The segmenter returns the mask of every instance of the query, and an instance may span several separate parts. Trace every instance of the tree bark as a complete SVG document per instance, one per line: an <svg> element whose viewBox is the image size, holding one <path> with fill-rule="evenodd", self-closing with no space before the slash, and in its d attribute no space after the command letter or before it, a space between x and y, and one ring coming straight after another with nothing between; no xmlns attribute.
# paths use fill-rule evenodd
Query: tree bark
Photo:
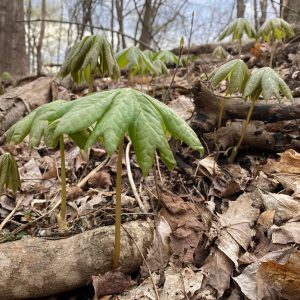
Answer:
<svg viewBox="0 0 300 300"><path fill-rule="evenodd" d="M298 33L300 32L300 5L299 0L281 0L281 6L280 13L281 17L289 23L292 24L297 34Z"/></svg>
<svg viewBox="0 0 300 300"><path fill-rule="evenodd" d="M0 245L0 271L1 275L0 288L0 300L17 299L24 299L42 297L60 293L82 287L89 283L92 275L96 275L103 274L112 269L112 258L114 239L114 226L105 226L67 238L55 240L48 240L41 238L27 238L14 242L10 242ZM123 229L122 236L121 271L124 273L132 273L138 270L143 261L141 255L131 237ZM151 226L145 221L134 221L123 225L138 245L144 255L151 243L153 235Z"/></svg>
<svg viewBox="0 0 300 300"><path fill-rule="evenodd" d="M193 90L195 109L195 113L190 124L199 135L202 134L210 149L213 149L216 142L220 143L223 149L235 145L242 131L242 125L247 115L250 104L244 101L240 98L232 98L226 99L216 95L199 81L194 84ZM281 151L290 148L299 150L300 146L300 142L298 138L299 134L300 98L295 98L293 102L287 101L280 103L276 100L262 101L257 101L252 114L251 121L246 134L246 137L243 142L243 146L251 146L252 149L260 149L276 151ZM225 100L222 122L222 127L216 131L221 102Z"/></svg>
<svg viewBox="0 0 300 300"><path fill-rule="evenodd" d="M236 5L237 3L237 18L242 18L244 17L245 7L245 1L243 0L237 0Z"/></svg>
<svg viewBox="0 0 300 300"><path fill-rule="evenodd" d="M260 3L261 11L261 15L259 19L259 23L260 27L266 20L267 12L267 0L261 0Z"/></svg>
<svg viewBox="0 0 300 300"><path fill-rule="evenodd" d="M117 20L118 18L119 28L119 32L124 33L124 28L123 11L123 0L116 0L115 5L116 3ZM125 36L123 35L121 35L122 47L124 50L126 47L126 43ZM119 37L120 39L120 36Z"/></svg>
<svg viewBox="0 0 300 300"><path fill-rule="evenodd" d="M39 77L42 73L42 49L44 36L46 23L45 24L46 14L46 0L42 0L41 7L41 25L38 43L37 48L37 74Z"/></svg>
<svg viewBox="0 0 300 300"><path fill-rule="evenodd" d="M12 76L19 77L26 75L27 71L27 60L25 44L25 33L24 22L17 22L24 19L24 13L23 0L2 0L0 3L0 46L0 73L5 71L9 72Z"/></svg>
<svg viewBox="0 0 300 300"><path fill-rule="evenodd" d="M144 12L143 16L142 25L142 29L140 37L140 49L143 50L147 49L144 44L149 45L151 44L152 34L152 25L151 27L153 15L152 1L150 0L145 0Z"/></svg>

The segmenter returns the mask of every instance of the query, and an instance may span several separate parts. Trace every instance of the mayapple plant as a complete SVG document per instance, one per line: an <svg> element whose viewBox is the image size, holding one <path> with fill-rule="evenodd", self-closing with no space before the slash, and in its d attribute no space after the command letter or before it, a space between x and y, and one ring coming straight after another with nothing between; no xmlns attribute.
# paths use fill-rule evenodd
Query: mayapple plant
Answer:
<svg viewBox="0 0 300 300"><path fill-rule="evenodd" d="M68 102L62 100L58 100L53 102L40 106L24 118L13 125L5 134L6 140L15 144L21 143L28 134L29 136L29 144L30 148L39 146L39 145L43 136L47 146L55 148L59 143L60 149L61 171L61 210L57 217L59 227L62 231L67 229L66 216L66 175L65 164L64 143L64 139L63 135L55 138L53 137L54 127L50 127L48 120L53 114L57 115L56 112L59 108L61 110ZM80 148L84 147L87 136L87 130L83 131L71 133L69 136Z"/></svg>
<svg viewBox="0 0 300 300"><path fill-rule="evenodd" d="M121 186L122 164L123 144L124 136L128 134L134 148L138 164L142 170L143 176L146 176L153 164L156 151L158 149L161 159L169 169L172 169L176 163L169 145L167 137L171 135L185 143L193 149L199 151L202 155L204 150L195 132L173 111L164 104L146 94L130 88L122 88L93 94L73 101L55 112L49 119L54 129L53 138L55 139L65 134L70 135L92 127L90 134L85 143L84 148L88 148L97 141L102 141L104 147L109 155L112 155L117 148L118 152L116 190L115 237L115 247L113 261L113 269L117 268L119 265L121 246L120 242L121 230Z"/></svg>
<svg viewBox="0 0 300 300"><path fill-rule="evenodd" d="M70 74L76 83L80 83L84 78L88 84L89 88L89 93L93 92L93 87L94 77L97 73L101 77L107 75L115 79L120 78L120 71L111 46L105 35L100 34L98 35L93 35L85 37L83 40L76 43L70 48L58 74L58 76L63 78Z"/></svg>
<svg viewBox="0 0 300 300"><path fill-rule="evenodd" d="M226 95L230 95L237 92L243 93L244 88L249 76L249 71L247 65L240 59L235 59L226 63L221 66L215 71L211 81L213 86L214 87L218 86L223 80L227 80L227 84ZM220 108L218 120L218 128L220 128L222 123L222 119L225 102L224 100L220 103Z"/></svg>
<svg viewBox="0 0 300 300"><path fill-rule="evenodd" d="M153 75L157 75L159 74L159 70L157 68L153 63L149 57L151 54L150 52L146 53L146 54L137 47L136 46L132 46L122 50L118 53L116 55L117 62L121 70L122 69L128 66L129 72L128 76L129 80L132 76L135 76L139 74L142 75L146 74L148 72L152 74Z"/></svg>
<svg viewBox="0 0 300 300"><path fill-rule="evenodd" d="M272 67L274 54L275 54L276 46L276 42L275 44L276 39L279 43L282 43L286 38L290 38L294 36L295 34L292 28L289 23L280 18L275 17L264 22L264 23L260 28L258 32L258 37L261 37L263 41L268 43L271 47L271 49L269 67Z"/></svg>
<svg viewBox="0 0 300 300"><path fill-rule="evenodd" d="M4 154L0 156L0 194L2 194L4 190L9 188L10 189L15 193L20 187L21 186L17 163L12 155L8 153L4 153Z"/></svg>
<svg viewBox="0 0 300 300"><path fill-rule="evenodd" d="M250 106L245 123L244 123L241 136L236 146L234 147L230 157L229 158L229 162L233 162L237 154L238 150L242 143L247 130L248 125L251 118L252 114L255 104L261 94L265 101L268 101L274 95L278 100L282 100L281 99L280 93L288 99L293 100L292 94L289 88L284 81L273 69L268 67L263 68L259 69L252 75L250 77L245 86L243 93L243 97L245 100L250 99Z"/></svg>
<svg viewBox="0 0 300 300"><path fill-rule="evenodd" d="M212 57L220 60L226 59L229 55L229 53L220 45L218 46L214 49L214 50L212 54Z"/></svg>
<svg viewBox="0 0 300 300"><path fill-rule="evenodd" d="M227 26L226 26L224 30L219 37L219 40L223 40L226 37L232 35L232 41L238 40L239 57L241 57L242 47L242 43L241 43L244 32L250 38L256 38L256 32L254 28L248 20L244 18L237 18L237 19L233 21Z"/></svg>

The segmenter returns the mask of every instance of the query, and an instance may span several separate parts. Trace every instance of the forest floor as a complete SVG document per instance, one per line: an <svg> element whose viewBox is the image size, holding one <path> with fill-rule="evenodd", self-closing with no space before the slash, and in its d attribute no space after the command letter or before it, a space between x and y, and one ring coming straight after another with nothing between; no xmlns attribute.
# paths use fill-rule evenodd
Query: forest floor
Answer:
<svg viewBox="0 0 300 300"><path fill-rule="evenodd" d="M227 163L226 152L211 151L203 157L171 139L171 146L178 164L171 172L157 159L155 167L145 179L136 163L134 151L128 147L130 156L123 162L122 223L139 220L150 223L153 230L154 238L139 270L121 279L112 288L109 284L117 279L110 274L103 276L94 276L86 287L43 299L159 299L163 300L198 299L300 299L300 154L291 148L279 154L259 151L255 149L241 150L235 164ZM70 141L66 142L66 163L68 182L68 204L67 217L69 229L63 236L58 230L55 217L58 212L60 188L59 168L60 150L42 147L28 151L28 140L18 145L1 145L1 152L10 152L16 157L21 177L21 189L15 196L9 192L1 195L0 202L1 243L20 242L30 236L48 240L67 239L71 236L101 227L114 224L116 156L108 157L104 149L98 144L93 146L88 153L84 153ZM195 63L187 78L185 69L178 70L171 88L167 93L172 76L153 79L146 77L139 78L129 84L124 78L116 82L96 79L94 91L131 86L155 96L166 103L189 122L194 112L192 83L205 68L208 73L213 67L222 64L208 57L200 58L201 64ZM286 53L283 59L278 56L276 70L286 79L294 94L298 98L300 82L299 66L290 54ZM53 79L51 86L52 99L73 100L88 93L85 85L71 88L70 82ZM132 176L139 195L148 213L141 213L127 175ZM251 57L248 62L255 68L259 60ZM216 92L221 94L225 91L221 88Z"/></svg>

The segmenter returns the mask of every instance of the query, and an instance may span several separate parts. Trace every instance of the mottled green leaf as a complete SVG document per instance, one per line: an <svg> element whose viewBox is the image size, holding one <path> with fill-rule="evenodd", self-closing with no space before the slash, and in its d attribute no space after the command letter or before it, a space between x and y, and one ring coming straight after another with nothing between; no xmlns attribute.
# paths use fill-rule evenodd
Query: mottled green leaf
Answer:
<svg viewBox="0 0 300 300"><path fill-rule="evenodd" d="M11 154L7 153L6 153L0 156L0 193L1 193L6 189L8 188L15 192L17 191L21 184L20 182L20 178L17 164L14 158Z"/></svg>

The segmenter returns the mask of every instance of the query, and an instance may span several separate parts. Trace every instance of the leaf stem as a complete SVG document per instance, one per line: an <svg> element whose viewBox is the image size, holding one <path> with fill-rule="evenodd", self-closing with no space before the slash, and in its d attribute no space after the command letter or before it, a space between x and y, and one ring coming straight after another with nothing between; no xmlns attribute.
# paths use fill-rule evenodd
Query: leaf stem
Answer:
<svg viewBox="0 0 300 300"><path fill-rule="evenodd" d="M218 130L221 126L222 124L222 119L225 103L225 102L224 98L221 102L220 107L218 119L218 128L217 126Z"/></svg>
<svg viewBox="0 0 300 300"><path fill-rule="evenodd" d="M230 157L229 158L229 163L233 163L233 162L235 159L238 152L239 147L240 147L244 139L244 137L246 133L248 125L250 121L255 104L255 100L251 100L250 108L249 108L246 121L245 122L242 131L242 133L239 140L237 144L233 149Z"/></svg>
<svg viewBox="0 0 300 300"><path fill-rule="evenodd" d="M60 229L65 230L67 229L66 218L66 205L67 207L66 200L66 178L65 159L64 139L64 137L62 134L60 137L60 149L61 169L61 209L58 218L58 225Z"/></svg>
<svg viewBox="0 0 300 300"><path fill-rule="evenodd" d="M239 52L239 58L241 58L242 50L242 43L241 39L238 40L239 46L239 50L238 48Z"/></svg>
<svg viewBox="0 0 300 300"><path fill-rule="evenodd" d="M122 140L118 146L118 153L117 168L116 189L116 200L115 221L115 244L114 248L113 265L113 269L117 269L119 267L120 263L121 240L121 188L122 166L123 144L123 138Z"/></svg>
<svg viewBox="0 0 300 300"><path fill-rule="evenodd" d="M273 59L275 51L275 41L272 41L271 51L270 54L270 58L269 67L272 68L273 63Z"/></svg>
<svg viewBox="0 0 300 300"><path fill-rule="evenodd" d="M91 72L90 77L88 84L88 91L89 95L91 93L93 93L94 78L94 73L93 75Z"/></svg>

